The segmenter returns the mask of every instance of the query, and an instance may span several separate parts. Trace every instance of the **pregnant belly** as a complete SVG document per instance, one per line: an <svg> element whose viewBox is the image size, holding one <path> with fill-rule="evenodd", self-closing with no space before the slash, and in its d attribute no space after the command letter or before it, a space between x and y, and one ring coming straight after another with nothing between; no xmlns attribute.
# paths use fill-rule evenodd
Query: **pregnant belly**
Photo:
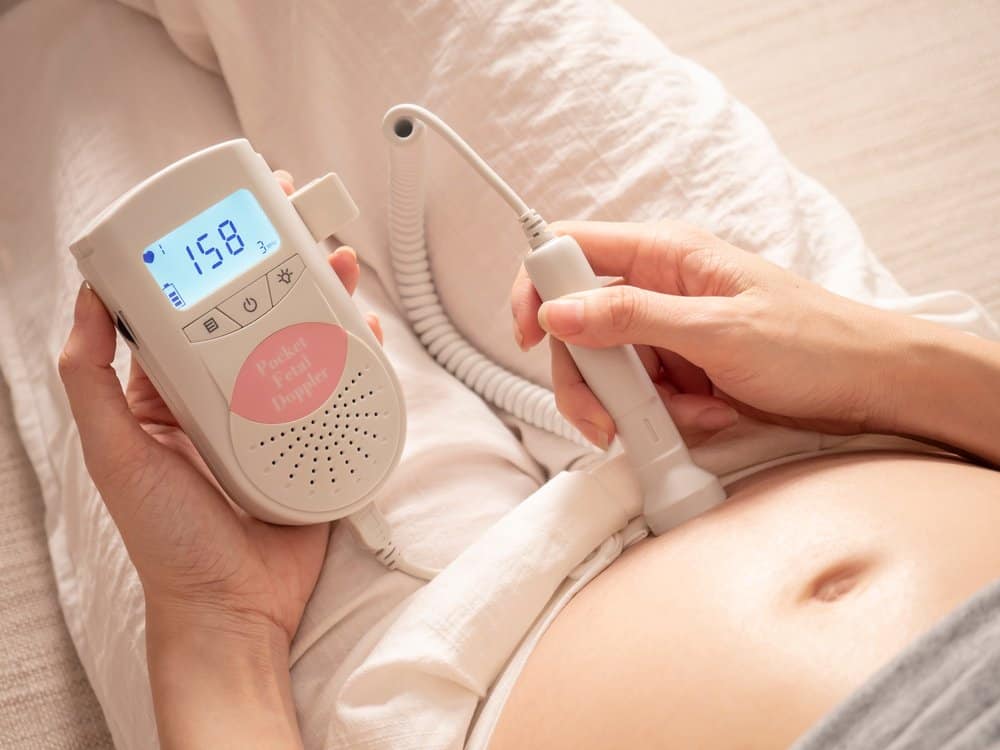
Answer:
<svg viewBox="0 0 1000 750"><path fill-rule="evenodd" d="M784 748L916 637L983 586L1000 577L1000 473L940 458L900 454L858 454L813 459L769 470L732 485L728 504L663 536L636 545L581 592L557 618L530 657L504 709L490 750L538 748Z"/></svg>

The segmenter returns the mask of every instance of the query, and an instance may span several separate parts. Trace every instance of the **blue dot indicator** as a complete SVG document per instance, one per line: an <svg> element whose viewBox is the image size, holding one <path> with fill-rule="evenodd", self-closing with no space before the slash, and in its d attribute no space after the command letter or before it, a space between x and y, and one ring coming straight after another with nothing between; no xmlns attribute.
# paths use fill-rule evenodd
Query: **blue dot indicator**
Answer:
<svg viewBox="0 0 1000 750"><path fill-rule="evenodd" d="M154 261L155 257L154 252L150 250L146 250L143 254L143 259L145 263L150 264Z"/></svg>

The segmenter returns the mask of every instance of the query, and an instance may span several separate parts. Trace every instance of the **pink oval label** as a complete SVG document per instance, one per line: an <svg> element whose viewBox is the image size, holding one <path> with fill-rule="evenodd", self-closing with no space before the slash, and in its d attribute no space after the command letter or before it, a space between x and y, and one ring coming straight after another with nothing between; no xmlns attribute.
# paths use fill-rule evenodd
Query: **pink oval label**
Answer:
<svg viewBox="0 0 1000 750"><path fill-rule="evenodd" d="M333 324L312 322L292 325L273 333L258 345L244 362L237 377L231 401L231 411L251 421L269 424L287 423L307 416L325 403L336 388L344 368L348 343L345 330Z"/></svg>

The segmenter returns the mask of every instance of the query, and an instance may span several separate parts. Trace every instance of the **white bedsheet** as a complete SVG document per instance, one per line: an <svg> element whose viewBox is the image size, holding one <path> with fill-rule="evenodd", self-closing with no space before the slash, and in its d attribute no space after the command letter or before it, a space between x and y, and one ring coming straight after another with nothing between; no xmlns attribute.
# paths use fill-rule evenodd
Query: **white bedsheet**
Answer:
<svg viewBox="0 0 1000 750"><path fill-rule="evenodd" d="M540 485L554 452L541 447L533 457L483 404L430 361L395 312L386 253L386 172L379 123L386 107L405 99L429 106L462 132L546 216L632 220L677 216L697 223L849 296L928 315L987 336L997 332L975 303L954 292L910 300L876 261L839 203L785 162L761 124L701 68L671 54L627 15L605 0L276 3L227 0L136 2L165 23L106 0L24 3L0 18L0 111L4 112L0 167L0 365L11 388L19 428L43 488L51 553L68 626L119 747L151 747L154 729L144 661L142 592L115 530L87 476L55 368L79 278L65 248L75 232L114 197L148 174L195 149L244 133L274 166L286 167L302 181L333 168L341 174L364 214L341 235L376 273L367 273L358 298L383 317L388 351L404 385L410 420L405 459L379 498L409 556L426 564L443 566ZM339 702L346 682L403 613L417 582L385 571L339 528L301 630L307 635L338 607L345 617L295 666L293 684L307 747L430 747L420 737L385 734L394 706L366 712L363 722L346 721ZM428 233L443 300L465 334L496 360L540 382L547 382L545 355L519 353L510 336L507 289L524 248L517 227L502 204L452 155L431 139ZM698 460L717 471L820 446L823 436L749 426L697 451ZM458 725L443 732L433 746L455 746L467 729Z"/></svg>

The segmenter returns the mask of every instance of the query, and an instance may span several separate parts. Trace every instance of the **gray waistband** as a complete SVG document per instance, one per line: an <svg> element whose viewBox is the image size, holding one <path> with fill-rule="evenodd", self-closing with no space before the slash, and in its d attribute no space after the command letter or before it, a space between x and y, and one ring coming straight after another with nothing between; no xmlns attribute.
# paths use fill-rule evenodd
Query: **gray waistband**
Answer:
<svg viewBox="0 0 1000 750"><path fill-rule="evenodd" d="M874 676L794 745L792 750L821 750L877 748L881 750L966 750L1000 747L1000 583L998 579L948 616Z"/></svg>

